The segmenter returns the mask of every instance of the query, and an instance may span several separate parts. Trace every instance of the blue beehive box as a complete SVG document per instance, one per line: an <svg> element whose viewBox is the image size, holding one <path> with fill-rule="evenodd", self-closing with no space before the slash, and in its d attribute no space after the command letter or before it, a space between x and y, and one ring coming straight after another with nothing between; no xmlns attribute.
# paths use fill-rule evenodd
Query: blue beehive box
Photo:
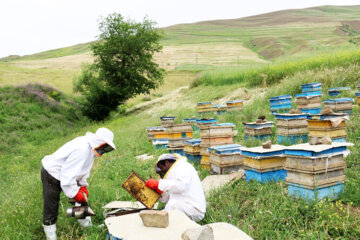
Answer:
<svg viewBox="0 0 360 240"><path fill-rule="evenodd" d="M319 108L300 108L300 110L304 113L313 115L314 114L320 114L321 112L321 107Z"/></svg>
<svg viewBox="0 0 360 240"><path fill-rule="evenodd" d="M275 170L263 172L259 172L253 169L246 169L245 171L246 181L248 182L252 180L255 180L261 183L272 182L277 182L281 180L285 180L286 176L287 176L287 172L285 169Z"/></svg>
<svg viewBox="0 0 360 240"><path fill-rule="evenodd" d="M310 189L298 184L290 183L288 185L288 192L290 196L296 197L300 197L306 200L307 201L312 201L316 200L319 201L325 198L336 199L337 199L340 193L345 191L345 187L344 183L339 182L339 183L334 185L315 188L316 189Z"/></svg>
<svg viewBox="0 0 360 240"><path fill-rule="evenodd" d="M184 118L183 121L185 123L191 123L192 125L193 132L194 131L199 131L199 129L196 124L198 120L201 120L198 118Z"/></svg>
<svg viewBox="0 0 360 240"><path fill-rule="evenodd" d="M185 156L189 161L200 164L201 159L201 155L195 155L188 153L185 152Z"/></svg>
<svg viewBox="0 0 360 240"><path fill-rule="evenodd" d="M313 82L315 83L303 84L302 87L302 92L306 93L305 92L321 91L321 85L323 85L319 82Z"/></svg>
<svg viewBox="0 0 360 240"><path fill-rule="evenodd" d="M330 96L336 96L340 94L344 91L348 91L352 89L349 87L340 87L338 88L334 88L328 89L328 92Z"/></svg>
<svg viewBox="0 0 360 240"><path fill-rule="evenodd" d="M291 109L292 105L291 101L292 97L291 95L281 95L283 96L278 96L269 98L270 106L270 110L271 110L273 114L279 112L287 111L287 110Z"/></svg>
<svg viewBox="0 0 360 240"><path fill-rule="evenodd" d="M312 91L310 92L305 92L298 94L295 95L296 99L298 97L310 97L321 96L322 92L321 94L321 91Z"/></svg>

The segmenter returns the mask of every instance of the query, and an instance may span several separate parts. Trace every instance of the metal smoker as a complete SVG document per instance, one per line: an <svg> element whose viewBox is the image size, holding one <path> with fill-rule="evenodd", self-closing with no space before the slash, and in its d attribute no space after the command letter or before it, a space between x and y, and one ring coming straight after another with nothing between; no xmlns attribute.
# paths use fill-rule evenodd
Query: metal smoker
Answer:
<svg viewBox="0 0 360 240"><path fill-rule="evenodd" d="M67 217L74 217L77 219L84 219L88 216L96 216L95 212L88 206L88 201L87 197L85 193L83 193L86 200L86 202L85 203L81 203L81 206L69 207L67 208L66 213ZM76 203L75 199L69 199L69 203L73 203L74 204Z"/></svg>

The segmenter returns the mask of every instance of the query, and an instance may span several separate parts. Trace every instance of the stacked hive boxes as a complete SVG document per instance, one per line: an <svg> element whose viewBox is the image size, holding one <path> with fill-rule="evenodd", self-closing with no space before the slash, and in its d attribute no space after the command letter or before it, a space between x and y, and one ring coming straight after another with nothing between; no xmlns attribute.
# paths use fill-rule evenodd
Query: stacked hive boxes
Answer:
<svg viewBox="0 0 360 240"><path fill-rule="evenodd" d="M274 181L285 180L287 173L284 168L284 164L286 159L284 155L284 151L286 147L281 145L271 145L271 148L256 147L250 148L242 148L242 154L244 158L244 164L246 179L247 181L254 180L261 182L261 183L270 181Z"/></svg>
<svg viewBox="0 0 360 240"><path fill-rule="evenodd" d="M307 114L275 114L277 125L277 131L276 129L277 137L277 143L282 144L294 144L298 142L307 142L308 138L308 129Z"/></svg>
<svg viewBox="0 0 360 240"><path fill-rule="evenodd" d="M330 137L333 142L345 142L347 137L346 128L346 124L345 120L347 119L346 114L342 113L332 113L334 114L322 115L317 115L313 116L308 120L309 136L310 140L313 138L325 137L326 136Z"/></svg>
<svg viewBox="0 0 360 240"><path fill-rule="evenodd" d="M325 108L327 106L331 108L333 112L338 113L345 113L349 115L353 114L352 113L352 107L353 99L351 98L340 98L336 99L325 100L324 103Z"/></svg>
<svg viewBox="0 0 360 240"><path fill-rule="evenodd" d="M201 157L200 153L201 149L200 145L201 143L201 139L190 139L184 141L184 153L187 158L188 159L193 162L200 163Z"/></svg>
<svg viewBox="0 0 360 240"><path fill-rule="evenodd" d="M270 105L270 109L273 114L278 113L282 113L287 112L291 109L292 105L291 101L292 97L291 95L284 95L280 96L274 97L269 98Z"/></svg>
<svg viewBox="0 0 360 240"><path fill-rule="evenodd" d="M295 95L296 99L297 108L299 108L303 113L314 114L319 114L321 111L321 83L312 83L308 84L303 84L302 87L302 91L303 93Z"/></svg>
<svg viewBox="0 0 360 240"><path fill-rule="evenodd" d="M291 146L285 149L286 159L285 167L287 171L286 183L288 186L288 191L290 195L303 198L307 200L320 200L326 197L332 198L336 198L340 192L344 190L344 185L345 177L344 172L345 166L345 162L343 158L344 151L346 151L346 146L353 145L350 143L333 143L330 145L310 145L307 143Z"/></svg>
<svg viewBox="0 0 360 240"><path fill-rule="evenodd" d="M342 92L351 90L351 88L349 87L340 87L338 88L334 88L328 89L328 92L331 97L333 97L341 94Z"/></svg>
<svg viewBox="0 0 360 240"><path fill-rule="evenodd" d="M172 124L167 126L166 128L169 135L168 140L168 149L170 153L177 153L183 155L184 155L184 150L183 152L184 146L184 141L187 140L191 139L193 135L192 132L192 127L190 123L184 123L182 124Z"/></svg>
<svg viewBox="0 0 360 240"><path fill-rule="evenodd" d="M245 133L245 138L246 140L253 139L258 139L263 140L267 138L270 138L272 134L272 129L270 128L274 127L273 122L269 121L265 121L261 122L256 122L248 123L244 123Z"/></svg>
<svg viewBox="0 0 360 240"><path fill-rule="evenodd" d="M224 145L214 146L209 148L210 155L209 159L211 168L211 171L218 174L226 174L234 171L237 172L238 170L243 168L243 158L241 154L241 147L243 146L236 144L230 144L228 145Z"/></svg>
<svg viewBox="0 0 360 240"><path fill-rule="evenodd" d="M201 164L202 168L210 170L210 159L209 161L210 154L208 148L213 146L229 144L233 144L234 142L235 130L234 132L235 125L231 123L222 123L220 124L216 124L208 125L210 124L200 126L201 148Z"/></svg>
<svg viewBox="0 0 360 240"><path fill-rule="evenodd" d="M227 111L231 112L232 111L237 111L242 110L243 106L243 100L230 100L232 101L227 101L226 103Z"/></svg>
<svg viewBox="0 0 360 240"><path fill-rule="evenodd" d="M357 100L358 106L359 111L360 109L360 93L356 93Z"/></svg>
<svg viewBox="0 0 360 240"><path fill-rule="evenodd" d="M161 126L158 126L154 127L148 127L147 130L148 136L148 140L152 142L156 149L157 148L162 148L166 149L168 142L168 134L165 128Z"/></svg>
<svg viewBox="0 0 360 240"><path fill-rule="evenodd" d="M211 102L201 102L197 103L197 110L198 114L208 113L212 111L212 107Z"/></svg>

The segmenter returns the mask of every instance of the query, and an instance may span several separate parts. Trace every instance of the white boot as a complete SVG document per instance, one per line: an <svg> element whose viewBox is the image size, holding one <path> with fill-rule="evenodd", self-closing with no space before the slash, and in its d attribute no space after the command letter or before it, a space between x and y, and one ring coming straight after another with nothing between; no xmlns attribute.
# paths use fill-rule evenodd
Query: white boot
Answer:
<svg viewBox="0 0 360 240"><path fill-rule="evenodd" d="M56 232L56 224L52 224L54 225L44 225L44 230L46 237L47 240L55 240L57 239Z"/></svg>
<svg viewBox="0 0 360 240"><path fill-rule="evenodd" d="M86 228L87 227L92 226L91 218L92 217L88 216L84 219L77 219L77 220L81 226Z"/></svg>

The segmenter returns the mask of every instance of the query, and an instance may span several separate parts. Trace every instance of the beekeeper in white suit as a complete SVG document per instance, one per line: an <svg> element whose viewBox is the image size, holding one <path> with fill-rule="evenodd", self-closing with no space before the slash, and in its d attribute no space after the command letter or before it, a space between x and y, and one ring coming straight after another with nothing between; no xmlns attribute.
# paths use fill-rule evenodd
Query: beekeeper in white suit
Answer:
<svg viewBox="0 0 360 240"><path fill-rule="evenodd" d="M74 139L64 145L51 155L45 156L42 160L42 165L41 176L43 187L43 222L45 235L48 240L56 240L56 225L60 196L61 191L69 198L74 198L79 204L86 201L84 194L89 195L87 189L88 185L87 180L89 176L95 157L100 157L105 153L116 149L113 142L114 136L112 132L106 128L99 128L95 134L87 132L85 136L81 136ZM85 219L78 219L79 223L84 227L91 225L91 220L89 216Z"/></svg>
<svg viewBox="0 0 360 240"><path fill-rule="evenodd" d="M184 212L188 217L197 222L204 218L206 210L206 200L200 179L194 167L189 163L188 163L186 158L176 154L162 154L155 165L155 171L163 178L159 180L150 179L146 182L146 186L155 190L161 195L160 201L166 203L165 210L178 210Z"/></svg>

